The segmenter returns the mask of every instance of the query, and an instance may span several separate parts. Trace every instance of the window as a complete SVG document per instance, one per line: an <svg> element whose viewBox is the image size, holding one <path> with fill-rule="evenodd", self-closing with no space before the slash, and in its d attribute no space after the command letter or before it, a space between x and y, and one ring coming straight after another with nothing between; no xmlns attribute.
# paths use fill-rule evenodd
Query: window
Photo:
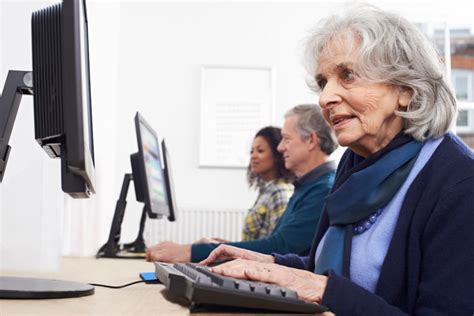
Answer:
<svg viewBox="0 0 474 316"><path fill-rule="evenodd" d="M473 101L473 90L472 79L474 71L472 71L461 69L452 69L452 82L455 93L456 99L459 101Z"/></svg>
<svg viewBox="0 0 474 316"><path fill-rule="evenodd" d="M458 114L456 122L456 129L455 129L458 134L474 134L474 103L470 102L458 102Z"/></svg>
<svg viewBox="0 0 474 316"><path fill-rule="evenodd" d="M468 127L469 125L469 110L465 109L460 109L458 112L458 118L457 116L456 126L459 127Z"/></svg>

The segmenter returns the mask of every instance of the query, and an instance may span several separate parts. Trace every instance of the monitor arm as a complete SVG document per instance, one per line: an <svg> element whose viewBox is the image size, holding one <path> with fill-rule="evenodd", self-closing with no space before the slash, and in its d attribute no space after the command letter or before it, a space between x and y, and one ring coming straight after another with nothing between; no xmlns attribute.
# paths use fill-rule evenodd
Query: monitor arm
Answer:
<svg viewBox="0 0 474 316"><path fill-rule="evenodd" d="M9 70L2 94L0 98L0 182L2 182L11 148L8 144L16 117L21 100L23 95L33 95L33 90L32 71L19 71Z"/></svg>

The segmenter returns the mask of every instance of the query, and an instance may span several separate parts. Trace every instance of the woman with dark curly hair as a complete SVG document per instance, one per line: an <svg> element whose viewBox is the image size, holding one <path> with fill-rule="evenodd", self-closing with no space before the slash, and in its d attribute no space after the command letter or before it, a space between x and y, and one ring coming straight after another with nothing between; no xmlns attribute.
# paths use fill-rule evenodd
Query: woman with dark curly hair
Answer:
<svg viewBox="0 0 474 316"><path fill-rule="evenodd" d="M284 161L282 153L278 152L277 147L281 140L281 129L269 126L261 129L255 136L250 153L251 157L247 172L247 177L250 187L258 187L259 193L256 201L252 208L250 208L245 219L244 226L242 232L242 240L250 240L263 238L268 236L275 227L285 210L289 199L293 192L293 185L290 183L292 176L291 172L285 168Z"/></svg>

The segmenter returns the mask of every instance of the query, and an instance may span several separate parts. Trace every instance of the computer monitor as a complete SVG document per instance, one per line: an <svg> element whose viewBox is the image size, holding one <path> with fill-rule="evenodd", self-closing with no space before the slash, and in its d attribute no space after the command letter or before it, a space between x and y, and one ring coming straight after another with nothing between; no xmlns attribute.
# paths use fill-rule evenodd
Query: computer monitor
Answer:
<svg viewBox="0 0 474 316"><path fill-rule="evenodd" d="M176 197L174 189L174 185L172 177L171 161L167 147L164 138L162 141L162 147L164 167L164 172L166 184L169 210L170 212L168 217L169 221L176 221L176 215L178 207L177 206Z"/></svg>
<svg viewBox="0 0 474 316"><path fill-rule="evenodd" d="M144 229L147 216L150 218L158 218L167 217L169 221L174 221L176 217L175 213L176 205L169 164L169 158L164 141L160 147L159 139L155 131L138 111L134 117L138 151L130 155L132 174L125 173L119 197L117 201L108 240L98 251L95 257L118 258L131 259L144 257L146 248L145 242L143 236ZM136 200L140 202L144 203L137 236L134 242L123 244L120 243L122 222L124 217L127 202L126 200L130 181L133 181L135 189Z"/></svg>
<svg viewBox="0 0 474 316"><path fill-rule="evenodd" d="M163 216L167 217L171 214L168 200L168 195L164 170L164 166L162 162L160 143L157 135L154 129L146 121L141 114L137 112L135 116L135 124L138 148L138 152L131 156L132 167L134 183L137 200L144 203L150 218L158 218Z"/></svg>
<svg viewBox="0 0 474 316"><path fill-rule="evenodd" d="M64 0L62 3L34 12L32 18L32 34L35 137L40 145L53 158L60 157L62 162L62 190L75 198L88 198L91 193L95 193L95 174L90 82L89 64L88 25L85 0Z"/></svg>
<svg viewBox="0 0 474 316"><path fill-rule="evenodd" d="M51 158L61 158L62 190L74 198L88 198L95 190L95 169L89 67L87 14L84 0L64 0L63 2L34 12L31 19L32 41L33 73L24 71L10 71L4 88L0 110L0 125L2 134L0 136L0 181L3 177L10 151L9 140L22 94L33 94L34 106L35 139Z"/></svg>
<svg viewBox="0 0 474 316"><path fill-rule="evenodd" d="M64 0L60 3L34 12L31 19L32 41L33 73L26 71L9 71L0 103L0 140L0 176L3 177L10 151L8 143L22 94L34 94L34 106L35 138L51 158L61 158L62 190L74 198L89 198L95 191L95 172L89 66L88 25L85 0ZM92 286L75 282L24 278L0 277L0 298L55 298L85 296L93 294L95 290Z"/></svg>

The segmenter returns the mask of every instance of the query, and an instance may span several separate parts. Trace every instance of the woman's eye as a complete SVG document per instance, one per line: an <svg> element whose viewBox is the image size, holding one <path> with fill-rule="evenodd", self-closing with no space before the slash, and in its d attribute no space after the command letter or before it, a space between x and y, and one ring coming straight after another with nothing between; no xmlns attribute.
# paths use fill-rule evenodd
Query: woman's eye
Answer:
<svg viewBox="0 0 474 316"><path fill-rule="evenodd" d="M327 80L325 79L321 79L317 81L317 86L318 84L319 89L323 90L326 84L327 84Z"/></svg>
<svg viewBox="0 0 474 316"><path fill-rule="evenodd" d="M355 75L355 74L352 70L348 69L344 69L342 72L341 76L343 80L349 81L353 79L354 79Z"/></svg>

